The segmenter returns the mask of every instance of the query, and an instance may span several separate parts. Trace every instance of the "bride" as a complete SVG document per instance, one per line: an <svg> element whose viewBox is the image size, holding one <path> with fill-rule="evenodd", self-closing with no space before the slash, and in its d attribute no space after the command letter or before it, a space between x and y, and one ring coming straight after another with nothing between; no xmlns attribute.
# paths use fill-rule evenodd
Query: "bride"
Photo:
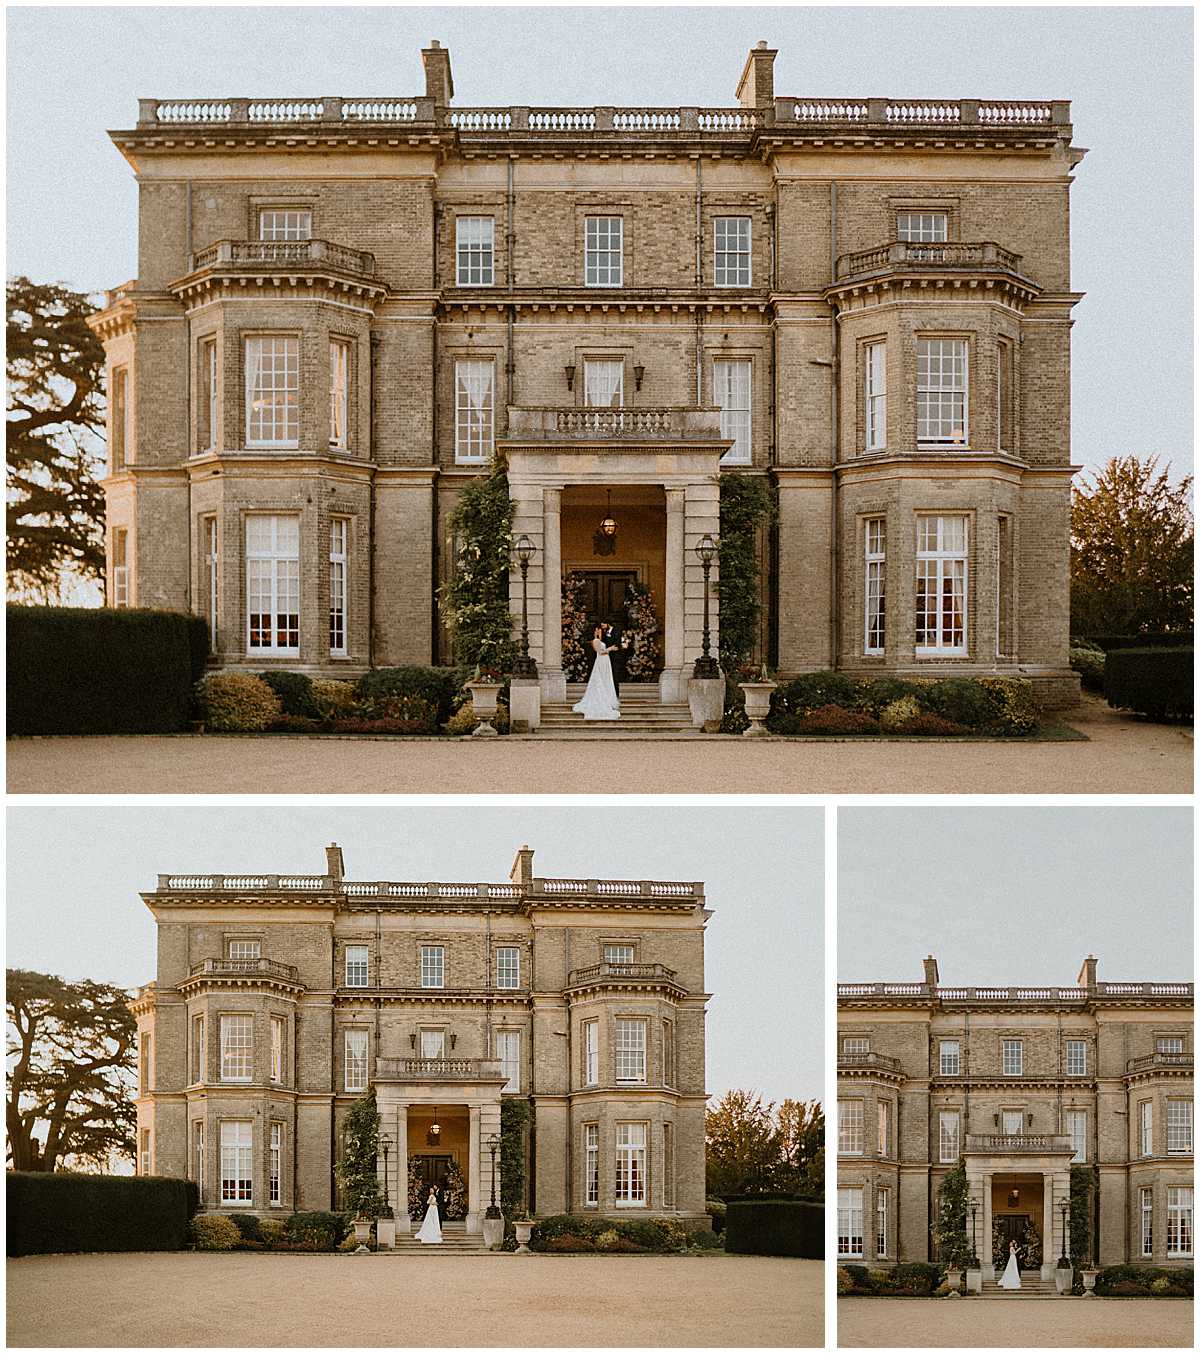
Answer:
<svg viewBox="0 0 1200 1354"><path fill-rule="evenodd" d="M591 644L596 656L583 699L573 706L574 712L582 714L586 720L614 720L620 718L619 700L613 680L610 654L613 650L605 645L602 635L602 626L598 623L594 628Z"/></svg>
<svg viewBox="0 0 1200 1354"><path fill-rule="evenodd" d="M431 1188L429 1192L426 1215L417 1236L418 1241L429 1244L441 1244L443 1239L441 1228L436 1189Z"/></svg>
<svg viewBox="0 0 1200 1354"><path fill-rule="evenodd" d="M1021 1285L1016 1241L1012 1240L1010 1244L1010 1250L1008 1262L1003 1275L999 1282L999 1287L1006 1289L1020 1289Z"/></svg>

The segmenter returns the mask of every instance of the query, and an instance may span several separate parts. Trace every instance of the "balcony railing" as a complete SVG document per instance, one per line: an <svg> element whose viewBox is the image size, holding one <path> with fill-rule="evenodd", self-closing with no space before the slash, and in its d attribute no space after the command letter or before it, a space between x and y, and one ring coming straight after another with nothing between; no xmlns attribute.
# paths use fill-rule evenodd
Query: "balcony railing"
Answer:
<svg viewBox="0 0 1200 1354"><path fill-rule="evenodd" d="M703 884L678 881L575 879L552 879L535 878L530 893L541 897L557 895L647 897L687 900L703 898Z"/></svg>
<svg viewBox="0 0 1200 1354"><path fill-rule="evenodd" d="M279 890L294 891L331 891L336 887L331 877L323 875L286 875L274 874L252 875L179 875L159 874L158 879L158 892L271 892Z"/></svg>
<svg viewBox="0 0 1200 1354"><path fill-rule="evenodd" d="M936 243L893 241L880 246L840 256L837 262L836 275L838 280L901 269L919 270L933 268L985 271L1004 271L1018 273L1022 256L991 242L966 243L962 242L940 242Z"/></svg>
<svg viewBox="0 0 1200 1354"><path fill-rule="evenodd" d="M237 977L246 976L270 976L293 982L298 981L298 969L293 966L264 958L239 960L223 959L207 959L190 967L190 975L223 976Z"/></svg>
<svg viewBox="0 0 1200 1354"><path fill-rule="evenodd" d="M837 994L839 998L854 999L891 998L991 1004L1001 1002L1085 1002L1098 999L1155 998L1193 998L1192 983L1145 983L1099 983L1094 987L954 987L921 983L838 983Z"/></svg>
<svg viewBox="0 0 1200 1354"><path fill-rule="evenodd" d="M839 1067L862 1068L875 1068L899 1073L901 1069L901 1061L897 1058L873 1052L859 1053L851 1053L839 1052L837 1060Z"/></svg>
<svg viewBox="0 0 1200 1354"><path fill-rule="evenodd" d="M1009 1134L996 1133L992 1134L967 1134L965 1144L967 1151L984 1151L1014 1153L1074 1152L1074 1145L1070 1136L1063 1134L1029 1133Z"/></svg>
<svg viewBox="0 0 1200 1354"><path fill-rule="evenodd" d="M542 897L573 896L599 898L703 900L703 883L686 881L579 879L534 879L527 890L517 883L420 881L340 881L328 875L281 875L159 874L158 893L207 893L340 892L352 899L376 898L503 901L518 901L527 894Z"/></svg>
<svg viewBox="0 0 1200 1354"><path fill-rule="evenodd" d="M196 253L193 258L193 271L225 265L234 266L259 266L299 268L324 266L360 276L371 277L375 272L375 259L373 254L321 239L268 241L258 240L221 240Z"/></svg>
<svg viewBox="0 0 1200 1354"><path fill-rule="evenodd" d="M505 1077L499 1060L467 1058L427 1058L386 1057L376 1059L376 1080L388 1081L422 1082L429 1081L472 1081Z"/></svg>
<svg viewBox="0 0 1200 1354"><path fill-rule="evenodd" d="M1171 1068L1192 1068L1194 1062L1193 1055L1189 1053L1156 1053L1132 1058L1127 1061L1127 1073L1142 1071L1158 1067Z"/></svg>
<svg viewBox="0 0 1200 1354"><path fill-rule="evenodd" d="M719 408L698 406L621 408L509 406L508 438L513 439L559 440L587 442L599 440L642 441L713 441L722 439Z"/></svg>
<svg viewBox="0 0 1200 1354"><path fill-rule="evenodd" d="M568 978L568 986L575 986L607 978L674 982L677 977L677 971L664 965L656 963L625 963L604 962L571 971Z"/></svg>
<svg viewBox="0 0 1200 1354"><path fill-rule="evenodd" d="M376 897L421 899L432 898L449 900L477 898L487 900L520 899L522 892L521 888L514 884L428 882L407 882L375 881L371 882L346 882L343 886L346 896L352 898Z"/></svg>

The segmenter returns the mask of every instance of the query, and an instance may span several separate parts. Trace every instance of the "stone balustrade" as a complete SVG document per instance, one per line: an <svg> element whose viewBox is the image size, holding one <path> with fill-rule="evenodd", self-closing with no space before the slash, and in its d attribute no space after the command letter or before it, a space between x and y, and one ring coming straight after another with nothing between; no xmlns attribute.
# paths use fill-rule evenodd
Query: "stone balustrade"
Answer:
<svg viewBox="0 0 1200 1354"><path fill-rule="evenodd" d="M369 278L375 274L375 259L373 254L324 240L310 239L306 240L223 240L215 242L193 256L192 271L223 266L254 265L291 268L323 266Z"/></svg>
<svg viewBox="0 0 1200 1354"><path fill-rule="evenodd" d="M375 898L516 901L526 896L554 897L577 896L584 898L703 900L703 883L684 881L576 879L534 879L526 890L516 883L417 881L340 881L329 875L231 875L201 874L189 875L159 874L157 893L215 894L228 893L321 892L340 893L350 900Z"/></svg>
<svg viewBox="0 0 1200 1354"><path fill-rule="evenodd" d="M1130 1073L1149 1070L1160 1067L1167 1068L1181 1068L1192 1069L1194 1062L1193 1055L1189 1053L1157 1053L1127 1059L1126 1071Z"/></svg>
<svg viewBox="0 0 1200 1354"><path fill-rule="evenodd" d="M840 999L914 998L925 1001L984 1003L1059 1002L1082 1003L1091 1000L1140 998L1193 999L1192 983L1135 983L1099 983L1094 987L980 987L974 986L956 987L918 983L838 983L837 994Z"/></svg>
<svg viewBox="0 0 1200 1354"><path fill-rule="evenodd" d="M686 900L703 899L703 886L699 883L664 881L614 881L575 879L539 879L534 879L531 894L545 896L574 895L596 897L617 894L632 897L653 897Z"/></svg>
<svg viewBox="0 0 1200 1354"><path fill-rule="evenodd" d="M658 963L625 963L603 962L571 971L568 976L568 986L572 987L594 982L607 978L675 982L678 971Z"/></svg>
<svg viewBox="0 0 1200 1354"><path fill-rule="evenodd" d="M189 971L191 976L268 976L295 982L299 980L298 968L262 957L255 959L245 959L209 958L191 966Z"/></svg>
<svg viewBox="0 0 1200 1354"><path fill-rule="evenodd" d="M899 269L941 268L980 271L1004 271L1018 273L1022 256L1004 248L994 242L967 243L954 241L932 243L924 242L892 241L887 244L841 256L837 261L836 276L839 281Z"/></svg>
<svg viewBox="0 0 1200 1354"><path fill-rule="evenodd" d="M472 1082L482 1080L507 1079L498 1059L454 1058L382 1057L375 1060L375 1080L381 1081L421 1082L438 1081Z"/></svg>
<svg viewBox="0 0 1200 1354"><path fill-rule="evenodd" d="M272 874L250 875L183 875L159 874L158 879L158 892L271 892L279 890L296 891L331 891L336 887L333 878L325 875L288 875Z"/></svg>
<svg viewBox="0 0 1200 1354"><path fill-rule="evenodd" d="M721 439L720 410L715 406L598 408L577 406L508 406L508 438L521 440L593 442L597 440L636 441L712 441Z"/></svg>
<svg viewBox="0 0 1200 1354"><path fill-rule="evenodd" d="M1007 1134L1001 1133L966 1134L965 1151L971 1152L1027 1153L1074 1152L1074 1145L1071 1136L1064 1134L1030 1133Z"/></svg>
<svg viewBox="0 0 1200 1354"><path fill-rule="evenodd" d="M873 1052L849 1053L839 1050L837 1061L839 1067L877 1069L895 1072L901 1072L901 1061L897 1058Z"/></svg>

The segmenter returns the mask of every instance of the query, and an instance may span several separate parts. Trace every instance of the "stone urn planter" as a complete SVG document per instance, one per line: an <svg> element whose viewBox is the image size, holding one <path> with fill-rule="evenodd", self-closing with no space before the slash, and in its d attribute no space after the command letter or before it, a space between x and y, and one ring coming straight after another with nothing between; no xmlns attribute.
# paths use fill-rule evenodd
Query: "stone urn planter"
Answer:
<svg viewBox="0 0 1200 1354"><path fill-rule="evenodd" d="M961 1288L963 1273L961 1269L949 1267L946 1273L946 1281L952 1293L958 1293Z"/></svg>
<svg viewBox="0 0 1200 1354"><path fill-rule="evenodd" d="M1069 1263L1064 1265L1060 1262L1055 1269L1055 1283L1057 1292L1061 1295L1069 1292L1073 1285L1073 1268Z"/></svg>
<svg viewBox="0 0 1200 1354"><path fill-rule="evenodd" d="M1081 1272L1084 1294L1085 1297L1094 1296L1094 1292L1098 1269L1095 1267L1085 1266Z"/></svg>
<svg viewBox="0 0 1200 1354"><path fill-rule="evenodd" d="M483 1242L486 1248L493 1249L503 1243L504 1231L504 1219L498 1208L493 1211L490 1207L486 1210L482 1223Z"/></svg>
<svg viewBox="0 0 1200 1354"><path fill-rule="evenodd" d="M978 1267L968 1267L965 1273L966 1281L966 1292L979 1295L982 1291L982 1269Z"/></svg>
<svg viewBox="0 0 1200 1354"><path fill-rule="evenodd" d="M518 1245L516 1254L532 1254L528 1244L534 1224L533 1220L513 1221Z"/></svg>
<svg viewBox="0 0 1200 1354"><path fill-rule="evenodd" d="M772 694L778 685L772 681L748 681L739 683L739 687L744 696L746 713L751 725L742 736L764 736L768 732L763 722L769 713Z"/></svg>
<svg viewBox="0 0 1200 1354"><path fill-rule="evenodd" d="M368 1252L369 1248L368 1244L373 1220L366 1218L356 1217L353 1222L354 1235L357 1242L356 1253Z"/></svg>
<svg viewBox="0 0 1200 1354"><path fill-rule="evenodd" d="M498 706L498 695L502 688L502 683L481 679L465 683L467 690L471 693L473 714L480 721L473 731L473 736L498 736L498 732L491 722L496 715Z"/></svg>

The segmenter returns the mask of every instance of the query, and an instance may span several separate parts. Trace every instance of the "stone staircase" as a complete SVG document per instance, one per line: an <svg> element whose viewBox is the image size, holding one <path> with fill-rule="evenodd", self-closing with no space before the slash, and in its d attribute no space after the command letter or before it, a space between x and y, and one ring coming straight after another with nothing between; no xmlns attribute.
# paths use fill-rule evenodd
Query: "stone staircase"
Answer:
<svg viewBox="0 0 1200 1354"><path fill-rule="evenodd" d="M461 1255L466 1254L487 1254L481 1233L467 1234L464 1222L445 1222L442 1226L443 1242L439 1245L427 1245L417 1240L415 1234L420 1224L419 1220L413 1219L413 1233L406 1235L397 1234L393 1254Z"/></svg>
<svg viewBox="0 0 1200 1354"><path fill-rule="evenodd" d="M692 726L690 708L686 702L661 705L657 683L638 684L625 682L621 688L621 720L587 721L571 708L583 697L585 686L581 683L568 683L566 702L544 702L541 709L541 724L536 736L556 738L611 736L629 736L644 737L658 735L704 735Z"/></svg>
<svg viewBox="0 0 1200 1354"><path fill-rule="evenodd" d="M1018 1291L1000 1288L997 1280L983 1282L980 1296L1008 1300L1015 1300L1025 1298L1059 1298L1054 1279L1042 1280L1037 1271L1026 1271L1021 1273L1021 1287Z"/></svg>

